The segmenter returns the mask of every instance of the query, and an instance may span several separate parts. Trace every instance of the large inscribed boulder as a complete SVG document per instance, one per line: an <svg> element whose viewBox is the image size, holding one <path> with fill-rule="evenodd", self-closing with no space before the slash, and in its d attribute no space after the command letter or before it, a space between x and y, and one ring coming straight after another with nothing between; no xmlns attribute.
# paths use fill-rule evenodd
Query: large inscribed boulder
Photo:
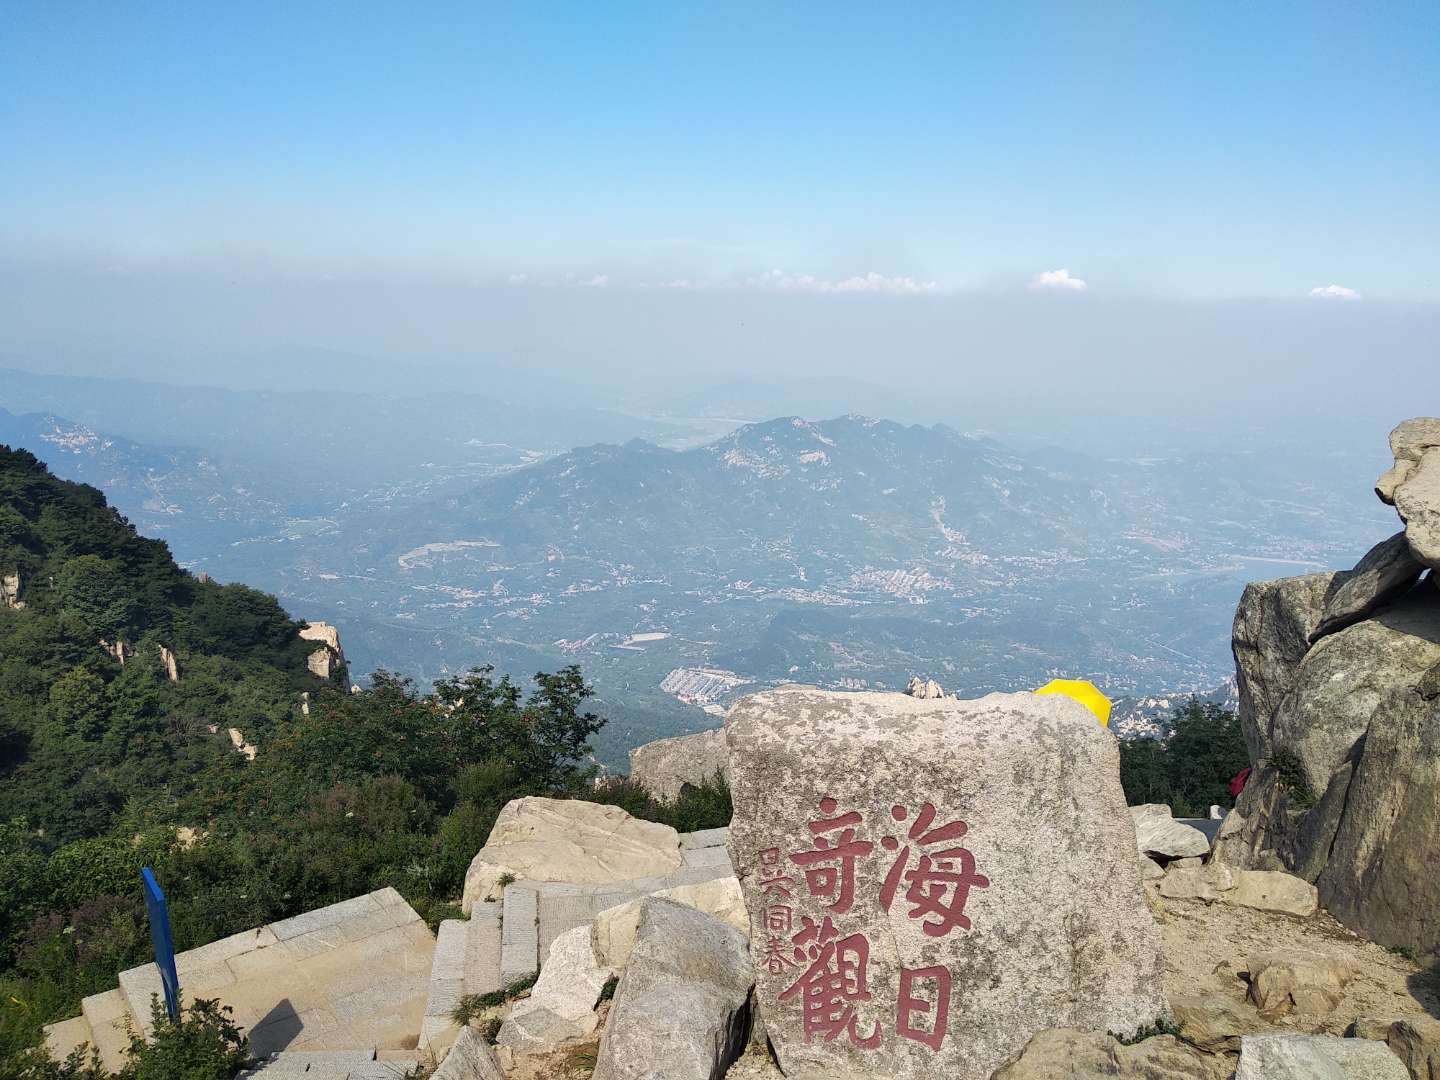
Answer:
<svg viewBox="0 0 1440 1080"><path fill-rule="evenodd" d="M498 897L503 879L546 882L560 881L578 884L610 884L645 877L666 875L683 867L678 833L669 826L637 819L618 807L573 800L527 797L511 801L502 809L486 843L470 863L465 880L461 907L468 913L475 901Z"/></svg>
<svg viewBox="0 0 1440 1080"><path fill-rule="evenodd" d="M898 694L851 694L787 687L742 699L727 719L734 806L729 846L749 910L757 1005L767 1034L786 1077L986 1080L1043 1029L1062 1027L1128 1033L1167 1015L1159 936L1142 892L1133 826L1119 782L1117 742L1082 705L1060 695L994 694L978 700L924 700Z"/></svg>

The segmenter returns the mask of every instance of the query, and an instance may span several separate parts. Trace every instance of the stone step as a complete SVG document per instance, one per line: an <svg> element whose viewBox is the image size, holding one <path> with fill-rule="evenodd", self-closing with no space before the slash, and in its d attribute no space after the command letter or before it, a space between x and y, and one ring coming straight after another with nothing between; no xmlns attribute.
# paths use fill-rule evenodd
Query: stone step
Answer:
<svg viewBox="0 0 1440 1080"><path fill-rule="evenodd" d="M262 1062L254 1069L240 1074L240 1078L259 1077L272 1077L278 1080L282 1078L303 1075L308 1080L347 1080L355 1075L355 1071L375 1064L375 1050L282 1051Z"/></svg>
<svg viewBox="0 0 1440 1080"><path fill-rule="evenodd" d="M466 992L465 979L466 949L469 923L461 920L445 920L439 925L428 985L425 1010L422 1020L419 1045L438 1055L452 1044L459 1031L451 1016Z"/></svg>
<svg viewBox="0 0 1440 1080"><path fill-rule="evenodd" d="M508 986L513 982L537 972L539 968L538 899L536 888L528 883L513 883L505 887L503 897L500 961L500 978L502 986Z"/></svg>
<svg viewBox="0 0 1440 1080"><path fill-rule="evenodd" d="M84 998L81 1003L82 1014L90 1026L94 1045L106 1070L117 1074L126 1063L131 1031L140 1031L139 1026L129 1009L125 995L118 988Z"/></svg>
<svg viewBox="0 0 1440 1080"><path fill-rule="evenodd" d="M467 929L464 966L465 993L469 995L490 993L501 989L502 903L497 901L483 901L473 905Z"/></svg>
<svg viewBox="0 0 1440 1080"><path fill-rule="evenodd" d="M63 1062L72 1051L86 1044L94 1045L94 1035L88 1022L84 1015L44 1026L44 1044L51 1057L58 1062Z"/></svg>

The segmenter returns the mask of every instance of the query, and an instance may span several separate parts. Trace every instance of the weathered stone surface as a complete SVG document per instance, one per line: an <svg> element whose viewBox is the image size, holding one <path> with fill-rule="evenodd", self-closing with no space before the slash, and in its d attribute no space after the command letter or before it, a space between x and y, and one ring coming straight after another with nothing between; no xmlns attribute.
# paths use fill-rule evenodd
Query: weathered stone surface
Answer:
<svg viewBox="0 0 1440 1080"><path fill-rule="evenodd" d="M668 826L634 819L621 808L579 801L528 797L509 802L499 815L485 846L476 854L467 872L461 906L467 911L475 901L497 897L502 877L534 882L563 881L579 884L606 884L671 873L683 865L677 832Z"/></svg>
<svg viewBox="0 0 1440 1080"><path fill-rule="evenodd" d="M1295 1012L1316 1016L1328 1015L1339 1003L1345 987L1357 972L1354 964L1340 958L1320 953L1286 951L1257 954L1248 960L1250 983L1248 996L1264 1018L1273 1019Z"/></svg>
<svg viewBox="0 0 1440 1080"><path fill-rule="evenodd" d="M516 1002L498 1035L497 1044L510 1047L517 1055L548 1052L566 1043L588 1036L599 1025L595 1010L604 985L614 972L595 957L589 927L577 927L556 938L542 966L539 977L528 998Z"/></svg>
<svg viewBox="0 0 1440 1080"><path fill-rule="evenodd" d="M1405 1067L1383 1042L1315 1035L1248 1035L1243 1038L1240 1058L1234 1080L1408 1080Z"/></svg>
<svg viewBox="0 0 1440 1080"><path fill-rule="evenodd" d="M13 609L21 609L25 608L25 602L21 599L22 583L21 575L16 572L0 576L0 606Z"/></svg>
<svg viewBox="0 0 1440 1080"><path fill-rule="evenodd" d="M993 1080L1099 1080L1113 1078L1125 1080L1214 1080L1229 1076L1230 1069L1226 1061L1198 1051L1170 1036L1159 1036L1127 1047L1106 1033L1068 1029L1049 1029L1036 1033L1017 1060L993 1073Z"/></svg>
<svg viewBox="0 0 1440 1080"><path fill-rule="evenodd" d="M1440 419L1422 417L1403 421L1392 432L1389 440L1396 464L1377 481L1376 492L1382 500L1393 505L1406 525L1406 537L1412 553L1421 563L1440 569Z"/></svg>
<svg viewBox="0 0 1440 1080"><path fill-rule="evenodd" d="M1440 700L1428 700L1403 687L1392 690L1375 712L1355 774L1350 783L1342 817L1328 859L1316 882L1320 903L1342 921L1384 945L1406 945L1427 953L1440 947L1440 814Z"/></svg>
<svg viewBox="0 0 1440 1080"><path fill-rule="evenodd" d="M681 886L659 892L654 895L712 915L744 934L749 934L749 919L738 880L732 876L698 884ZM644 897L601 911L590 927L591 940L596 954L603 963L616 970L623 969L633 947Z"/></svg>
<svg viewBox="0 0 1440 1080"><path fill-rule="evenodd" d="M1293 689L1278 708L1271 726L1272 746L1295 754L1310 788L1317 797L1326 790L1333 771L1348 760L1384 697L1396 687L1414 688L1430 666L1440 660L1440 606L1428 597L1408 596L1372 617L1321 639L1303 659Z"/></svg>
<svg viewBox="0 0 1440 1080"><path fill-rule="evenodd" d="M1360 620L1407 591L1418 581L1426 567L1410 551L1405 532L1402 531L1372 548L1360 561L1327 602L1320 623L1311 636L1312 641Z"/></svg>
<svg viewBox="0 0 1440 1080"><path fill-rule="evenodd" d="M1205 865L1177 866L1173 865L1167 869L1158 887L1162 896L1174 899L1196 899L1213 902L1235 887L1235 875L1226 864L1213 862Z"/></svg>
<svg viewBox="0 0 1440 1080"><path fill-rule="evenodd" d="M1019 1053L1035 1032L1058 1026L1129 1032L1166 1015L1158 932L1141 892L1134 827L1119 786L1117 742L1081 704L1059 695L995 694L973 701L917 699L898 694L847 694L790 686L743 699L727 718L735 809L729 845L750 912L758 1001L768 1037L787 1076L982 1079ZM807 1042L801 989L825 965L833 926L834 944L853 964L866 949L866 999L838 1003L839 1028L831 1040L813 1027ZM827 852L852 843L853 865Z"/></svg>
<svg viewBox="0 0 1440 1080"><path fill-rule="evenodd" d="M433 1075L431 1080L506 1080L494 1051L477 1029L466 1027L460 1034Z"/></svg>
<svg viewBox="0 0 1440 1080"><path fill-rule="evenodd" d="M749 1029L752 977L746 938L733 928L704 913L664 899L650 897L643 902L634 946L616 991L601 1042L593 1080L715 1080L744 1052Z"/></svg>
<svg viewBox="0 0 1440 1080"><path fill-rule="evenodd" d="M923 679L916 674L910 678L906 688L905 693L910 696L923 699L938 699L945 697L945 692L939 683L932 679Z"/></svg>
<svg viewBox="0 0 1440 1080"><path fill-rule="evenodd" d="M1404 1063L1412 1080L1440 1080L1440 1021L1431 1018L1409 1017L1394 1021L1385 1032L1384 1039L1389 1048Z"/></svg>
<svg viewBox="0 0 1440 1080"><path fill-rule="evenodd" d="M1142 853L1178 858L1204 855L1210 852L1210 842L1204 833L1192 826L1176 821L1173 817L1169 806L1162 804L1144 804L1129 808L1134 824L1137 848Z"/></svg>
<svg viewBox="0 0 1440 1080"><path fill-rule="evenodd" d="M1319 905L1315 886L1291 874L1275 871L1243 870L1234 874L1234 886L1221 897L1227 902L1263 910L1302 916L1313 915Z"/></svg>
<svg viewBox="0 0 1440 1080"><path fill-rule="evenodd" d="M1138 859L1142 880L1148 881L1157 880L1165 876L1166 870L1155 861L1146 855L1141 854Z"/></svg>
<svg viewBox="0 0 1440 1080"><path fill-rule="evenodd" d="M728 777L728 752L723 730L715 730L654 741L635 748L629 752L630 778L660 800L671 801L678 797L685 784L697 786L714 779L717 774Z"/></svg>
<svg viewBox="0 0 1440 1080"><path fill-rule="evenodd" d="M1182 1037L1193 1045L1210 1052L1239 1051L1241 1036L1267 1030L1268 1026L1253 1009L1222 994L1211 993L1202 995L1176 997L1171 1000L1174 1016Z"/></svg>
<svg viewBox="0 0 1440 1080"><path fill-rule="evenodd" d="M1232 630L1232 649L1236 662L1239 697L1238 715L1252 763L1266 758L1270 754L1269 723L1281 701L1293 686L1299 665L1308 650L1310 637L1319 624L1330 594L1341 586L1346 575L1330 572L1247 584L1237 608Z"/></svg>

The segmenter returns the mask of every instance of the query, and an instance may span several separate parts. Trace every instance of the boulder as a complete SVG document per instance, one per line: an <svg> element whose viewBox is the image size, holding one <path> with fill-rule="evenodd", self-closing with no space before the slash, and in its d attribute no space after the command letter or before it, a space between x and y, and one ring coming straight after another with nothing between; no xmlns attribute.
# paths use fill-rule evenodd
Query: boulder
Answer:
<svg viewBox="0 0 1440 1080"><path fill-rule="evenodd" d="M1207 855L1210 850L1210 842L1206 835L1198 829L1174 820L1169 806L1162 804L1145 804L1129 808L1134 824L1137 848L1141 853L1176 858Z"/></svg>
<svg viewBox="0 0 1440 1080"><path fill-rule="evenodd" d="M508 1047L517 1055L549 1052L564 1044L589 1036L599 1024L595 1009L604 986L614 972L598 960L592 946L589 926L581 926L561 934L554 941L529 996L516 1002L498 1034L497 1045Z"/></svg>
<svg viewBox="0 0 1440 1080"><path fill-rule="evenodd" d="M1233 887L1222 896L1226 902L1261 910L1303 916L1313 915L1318 907L1317 889L1313 885L1294 875L1276 871L1242 870L1234 874Z"/></svg>
<svg viewBox="0 0 1440 1080"><path fill-rule="evenodd" d="M750 994L753 984L746 938L735 929L700 911L661 898L647 897L642 904L634 946L616 991L600 1045L592 1080L715 1080L744 1052L750 1028Z"/></svg>
<svg viewBox="0 0 1440 1080"><path fill-rule="evenodd" d="M1345 574L1329 572L1247 584L1238 605L1232 628L1232 651L1235 656L1239 697L1238 716L1252 763L1269 756L1269 723L1280 703L1293 685L1300 663L1309 648L1310 639L1322 619L1330 595L1343 584Z"/></svg>
<svg viewBox="0 0 1440 1080"><path fill-rule="evenodd" d="M1159 934L1141 890L1134 826L1119 785L1117 742L1084 706L1062 695L994 694L972 701L786 687L744 698L727 719L734 807L729 846L749 910L759 1010L771 1045L786 1076L982 1080L1020 1053L1036 1032L1057 1026L1128 1034L1167 1015Z"/></svg>
<svg viewBox="0 0 1440 1080"><path fill-rule="evenodd" d="M911 677L904 692L910 696L923 699L938 699L945 697L945 692L938 682L932 679L923 679L917 675Z"/></svg>
<svg viewBox="0 0 1440 1080"><path fill-rule="evenodd" d="M1249 1035L1244 1037L1234 1080L1409 1080L1406 1068L1383 1042L1316 1035Z"/></svg>
<svg viewBox="0 0 1440 1080"><path fill-rule="evenodd" d="M1163 878L1166 872L1165 868L1148 856L1141 854L1138 859L1142 880L1147 881L1157 880Z"/></svg>
<svg viewBox="0 0 1440 1080"><path fill-rule="evenodd" d="M1275 1019L1295 1012L1315 1016L1327 1016L1339 1004L1345 987L1357 972L1351 961L1320 953L1293 951L1278 951L1253 955L1248 962L1249 986L1248 997L1266 1019Z"/></svg>
<svg viewBox="0 0 1440 1080"><path fill-rule="evenodd" d="M1312 642L1325 635L1366 617L1385 604L1405 593L1418 581L1425 567L1410 551L1405 532L1401 532L1371 548L1327 602L1320 623L1310 637Z"/></svg>
<svg viewBox="0 0 1440 1080"><path fill-rule="evenodd" d="M1349 759L1384 697L1395 687L1414 688L1429 667L1440 660L1440 605L1428 597L1411 594L1373 617L1320 639L1302 661L1293 687L1276 712L1269 732L1274 748L1294 755L1315 798L1326 790L1332 773Z"/></svg>
<svg viewBox="0 0 1440 1080"><path fill-rule="evenodd" d="M1427 1017L1414 1016L1396 1020L1389 1026L1384 1038L1391 1051L1396 1054L1405 1065L1412 1080L1440 1080L1440 1021Z"/></svg>
<svg viewBox="0 0 1440 1080"><path fill-rule="evenodd" d="M636 819L620 808L581 801L528 797L508 802L499 815L485 846L474 856L466 875L461 907L468 913L475 901L498 897L502 878L529 881L560 881L578 884L608 884L671 873L683 865L677 832L668 826Z"/></svg>
<svg viewBox="0 0 1440 1080"><path fill-rule="evenodd" d="M467 1026L461 1032L430 1080L505 1080L505 1076L491 1046L487 1043L479 1030Z"/></svg>
<svg viewBox="0 0 1440 1080"><path fill-rule="evenodd" d="M1171 1004L1181 1037L1187 1042L1208 1052L1239 1051L1241 1036L1267 1030L1268 1026L1250 1006L1219 993L1172 997Z"/></svg>
<svg viewBox="0 0 1440 1080"><path fill-rule="evenodd" d="M1200 1052L1169 1035L1150 1038L1132 1045L1123 1045L1107 1033L1067 1029L1052 1029L1037 1032L1014 1062L1003 1067L993 1074L993 1080L1136 1080L1216 1080L1229 1076L1230 1070L1225 1061Z"/></svg>
<svg viewBox="0 0 1440 1080"><path fill-rule="evenodd" d="M1421 562L1433 568L1440 568L1440 418L1415 418L1403 422L1392 431L1389 441L1396 465L1377 480L1376 493L1384 501L1394 506L1406 526L1405 533L1412 554Z"/></svg>
<svg viewBox="0 0 1440 1080"><path fill-rule="evenodd" d="M678 887L651 894L714 916L744 934L749 932L748 916L738 880L734 876ZM598 914L589 928L596 956L609 967L617 971L624 968L633 947L644 897L604 910Z"/></svg>
<svg viewBox="0 0 1440 1080"><path fill-rule="evenodd" d="M697 786L714 779L715 775L728 776L728 754L723 730L715 730L654 741L635 748L629 752L630 778L655 797L663 801L674 801L686 784Z"/></svg>
<svg viewBox="0 0 1440 1080"><path fill-rule="evenodd" d="M1426 953L1440 948L1440 815L1440 699L1432 700L1399 686L1386 696L1372 719L1328 857L1316 881L1320 903L1336 917L1384 945L1406 945Z"/></svg>
<svg viewBox="0 0 1440 1080"><path fill-rule="evenodd" d="M1213 863L1202 865L1180 866L1173 864L1166 871L1158 887L1161 895L1173 899L1196 899L1213 902L1235 887L1235 875L1225 863Z"/></svg>

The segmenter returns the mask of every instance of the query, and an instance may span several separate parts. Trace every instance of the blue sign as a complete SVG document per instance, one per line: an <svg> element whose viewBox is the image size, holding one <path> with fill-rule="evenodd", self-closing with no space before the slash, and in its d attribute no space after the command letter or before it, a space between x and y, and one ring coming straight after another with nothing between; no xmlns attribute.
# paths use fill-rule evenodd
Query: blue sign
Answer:
<svg viewBox="0 0 1440 1080"><path fill-rule="evenodd" d="M150 868L145 866L141 871L156 963L159 969L163 986L166 1010L172 1021L179 1021L179 989L174 950L167 904L163 892Z"/></svg>

